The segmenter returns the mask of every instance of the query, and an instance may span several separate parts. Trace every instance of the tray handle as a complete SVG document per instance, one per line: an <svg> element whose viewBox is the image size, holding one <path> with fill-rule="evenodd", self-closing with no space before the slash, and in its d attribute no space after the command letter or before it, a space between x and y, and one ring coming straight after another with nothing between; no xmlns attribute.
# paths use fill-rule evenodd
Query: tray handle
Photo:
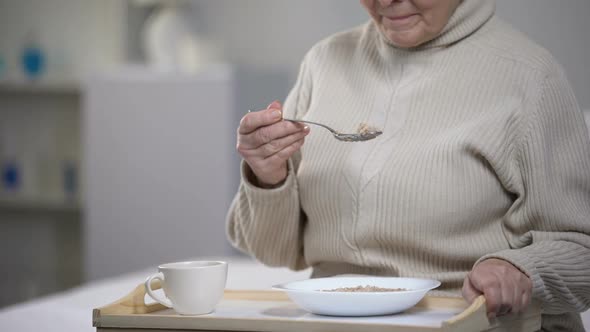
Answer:
<svg viewBox="0 0 590 332"><path fill-rule="evenodd" d="M102 314L116 315L135 314L145 314L169 308L158 303L146 304L145 301L145 297L146 291L143 283L138 286L126 296L110 304L100 308L94 309L93 314L94 316ZM155 279L152 283L152 290L162 289L161 281Z"/></svg>
<svg viewBox="0 0 590 332"><path fill-rule="evenodd" d="M486 303L484 295L479 295L465 310L451 318L443 322L442 326L444 330L477 331L483 330L489 327L490 323L487 317Z"/></svg>

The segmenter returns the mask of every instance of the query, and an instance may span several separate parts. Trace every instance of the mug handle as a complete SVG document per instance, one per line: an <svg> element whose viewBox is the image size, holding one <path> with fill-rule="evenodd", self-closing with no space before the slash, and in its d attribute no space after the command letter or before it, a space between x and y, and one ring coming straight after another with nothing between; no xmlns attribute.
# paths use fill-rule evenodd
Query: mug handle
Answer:
<svg viewBox="0 0 590 332"><path fill-rule="evenodd" d="M151 285L152 280L157 279L158 279L162 282L164 282L164 275L160 272L148 277L144 283L146 291L150 297L159 303L169 308L173 308L173 305L170 300L166 298L162 298L158 295L152 290Z"/></svg>

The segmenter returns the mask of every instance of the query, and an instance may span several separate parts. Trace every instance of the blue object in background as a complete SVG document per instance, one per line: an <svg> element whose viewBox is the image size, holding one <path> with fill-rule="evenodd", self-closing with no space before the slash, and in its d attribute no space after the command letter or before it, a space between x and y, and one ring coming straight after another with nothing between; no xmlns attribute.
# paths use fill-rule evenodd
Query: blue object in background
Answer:
<svg viewBox="0 0 590 332"><path fill-rule="evenodd" d="M63 189L67 197L71 198L76 196L78 185L77 169L75 164L71 162L65 162L63 170Z"/></svg>
<svg viewBox="0 0 590 332"><path fill-rule="evenodd" d="M22 63L23 69L28 78L33 79L37 78L42 75L45 69L45 56L43 52L40 47L33 45L29 45L23 50L22 55Z"/></svg>
<svg viewBox="0 0 590 332"><path fill-rule="evenodd" d="M0 52L0 80L3 77L6 70L6 60L5 60L3 55Z"/></svg>
<svg viewBox="0 0 590 332"><path fill-rule="evenodd" d="M21 177L19 169L17 164L12 162L6 162L2 167L2 186L4 190L12 191L16 190L20 187L21 181Z"/></svg>

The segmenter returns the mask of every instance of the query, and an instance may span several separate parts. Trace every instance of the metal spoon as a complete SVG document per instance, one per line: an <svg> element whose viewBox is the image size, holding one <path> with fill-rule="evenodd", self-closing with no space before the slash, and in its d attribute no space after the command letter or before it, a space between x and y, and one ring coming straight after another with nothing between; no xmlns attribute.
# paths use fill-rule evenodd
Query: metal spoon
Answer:
<svg viewBox="0 0 590 332"><path fill-rule="evenodd" d="M304 120L299 120L283 118L283 120L295 122L299 122L304 123L320 126L330 131L336 139L346 142L356 142L372 140L382 134L382 131L376 130L363 131L359 133L353 134L347 134L341 133L337 131L326 125L310 121Z"/></svg>
<svg viewBox="0 0 590 332"><path fill-rule="evenodd" d="M297 120L293 119L283 118L283 120L294 122L306 123L316 125L324 128L330 131L336 139L341 141L348 142L356 142L372 140L382 134L382 131L376 130L363 131L359 133L353 134L347 134L341 133L328 126L323 124L305 120ZM248 110L248 113L252 112L252 110Z"/></svg>

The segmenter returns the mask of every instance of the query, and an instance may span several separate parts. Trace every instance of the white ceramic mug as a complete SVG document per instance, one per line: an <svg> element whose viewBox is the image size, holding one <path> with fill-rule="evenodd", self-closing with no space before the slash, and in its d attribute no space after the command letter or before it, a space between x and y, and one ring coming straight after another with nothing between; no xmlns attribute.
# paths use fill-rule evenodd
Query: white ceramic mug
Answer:
<svg viewBox="0 0 590 332"><path fill-rule="evenodd" d="M164 264L158 267L159 272L147 278L145 282L145 287L148 294L156 301L163 305L173 309L178 313L182 315L197 315L206 314L212 312L223 296L227 277L227 263L220 261L188 261L186 262L180 262ZM160 296L150 287L153 279L161 280L166 299Z"/></svg>

